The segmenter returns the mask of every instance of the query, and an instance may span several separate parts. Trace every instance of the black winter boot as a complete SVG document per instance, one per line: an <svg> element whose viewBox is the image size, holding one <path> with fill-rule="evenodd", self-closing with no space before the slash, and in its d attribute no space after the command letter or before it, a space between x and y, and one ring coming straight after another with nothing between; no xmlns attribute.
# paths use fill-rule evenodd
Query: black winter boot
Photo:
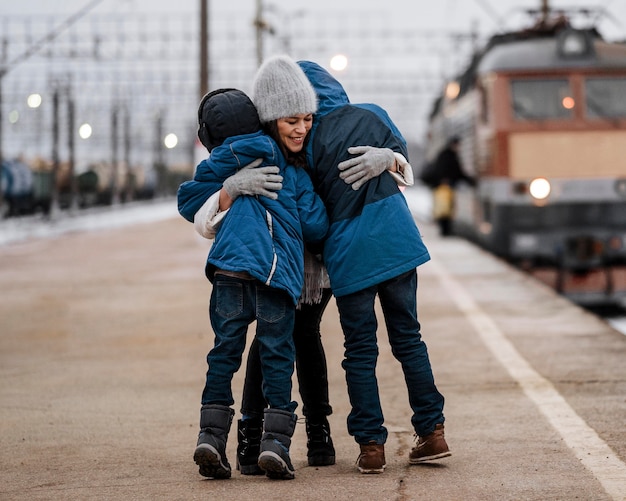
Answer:
<svg viewBox="0 0 626 501"><path fill-rule="evenodd" d="M264 416L264 431L261 442L258 464L268 477L274 479L294 479L295 475L295 470L291 462L289 454L289 449L295 428L297 417L294 413L287 411L276 409L266 409Z"/></svg>
<svg viewBox="0 0 626 501"><path fill-rule="evenodd" d="M194 461L199 467L199 473L203 476L216 479L225 479L231 477L231 467L226 457L226 444L228 435L234 414L234 410L226 406L211 404L201 406L200 431L196 449L194 453Z"/></svg>
<svg viewBox="0 0 626 501"><path fill-rule="evenodd" d="M311 419L307 418L306 423L307 445L307 450L308 464L311 466L326 466L335 464L335 449L330 434L330 426L326 417L316 418Z"/></svg>
<svg viewBox="0 0 626 501"><path fill-rule="evenodd" d="M264 471L258 466L258 461L260 450L260 446L263 429L263 420L260 418L252 418L238 421L238 436L237 459L237 469L244 475L263 475Z"/></svg>

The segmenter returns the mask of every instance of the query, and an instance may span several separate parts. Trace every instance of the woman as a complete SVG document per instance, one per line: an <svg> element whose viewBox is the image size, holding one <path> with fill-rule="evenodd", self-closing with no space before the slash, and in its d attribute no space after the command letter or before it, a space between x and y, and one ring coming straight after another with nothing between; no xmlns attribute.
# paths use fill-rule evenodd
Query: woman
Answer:
<svg viewBox="0 0 626 501"><path fill-rule="evenodd" d="M324 267L314 254L322 249L304 252L305 287L295 316L293 336L296 354L296 368L306 425L308 465L322 466L335 464L335 453L327 417L332 413L329 397L326 358L321 340L320 325L323 313L332 295ZM288 57L278 56L266 60L257 72L253 85L252 99L257 109L264 131L277 142L288 163L304 169L308 168L304 149L313 121L313 114L284 115L287 110L298 108L296 102L310 99L312 89L299 67ZM242 474L261 474L257 464L265 404L262 388L263 378L261 368L258 343L253 341L249 353L241 407L242 418L238 424L238 465ZM221 191L220 211L228 208L228 197Z"/></svg>

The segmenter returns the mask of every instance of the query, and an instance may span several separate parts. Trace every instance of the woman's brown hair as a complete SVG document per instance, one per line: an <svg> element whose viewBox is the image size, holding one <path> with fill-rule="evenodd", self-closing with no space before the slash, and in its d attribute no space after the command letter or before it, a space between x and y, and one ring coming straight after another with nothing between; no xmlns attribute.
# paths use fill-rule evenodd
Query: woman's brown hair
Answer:
<svg viewBox="0 0 626 501"><path fill-rule="evenodd" d="M299 152L295 153L288 150L280 139L278 129L277 120L273 120L263 125L264 132L272 138L277 144L280 150L283 154L288 164L298 167L307 168L308 164L306 158L306 148L309 138L309 134L306 136L303 147Z"/></svg>

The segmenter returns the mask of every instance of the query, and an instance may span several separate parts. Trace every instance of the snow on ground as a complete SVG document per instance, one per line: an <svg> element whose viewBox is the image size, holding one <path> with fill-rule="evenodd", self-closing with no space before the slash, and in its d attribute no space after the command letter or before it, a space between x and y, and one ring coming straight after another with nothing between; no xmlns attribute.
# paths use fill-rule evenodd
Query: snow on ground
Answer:
<svg viewBox="0 0 626 501"><path fill-rule="evenodd" d="M138 202L87 210L69 211L60 211L52 217L44 217L40 215L9 218L0 221L0 246L28 239L56 237L66 233L84 231L90 231L127 226L138 223L158 221L169 218L179 217L175 198L170 198L145 202Z"/></svg>
<svg viewBox="0 0 626 501"><path fill-rule="evenodd" d="M107 228L115 228L140 223L157 221L170 218L179 217L175 198L157 200L131 203L72 212L68 211L59 211L54 217L46 218L41 215L9 218L0 221L0 246L33 238L47 238L56 237L66 233L82 231L92 231ZM430 220L431 195L429 190L422 186L414 186L403 191L409 206L417 220L426 221Z"/></svg>

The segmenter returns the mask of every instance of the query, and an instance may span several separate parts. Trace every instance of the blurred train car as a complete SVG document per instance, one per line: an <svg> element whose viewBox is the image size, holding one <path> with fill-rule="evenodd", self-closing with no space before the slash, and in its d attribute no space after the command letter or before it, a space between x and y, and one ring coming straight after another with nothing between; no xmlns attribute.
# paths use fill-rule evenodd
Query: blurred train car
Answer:
<svg viewBox="0 0 626 501"><path fill-rule="evenodd" d="M5 211L7 216L15 216L30 213L33 205L33 191L34 181L31 169L26 164L21 161L17 160L5 161L0 166L0 184L3 198L6 203L6 207Z"/></svg>
<svg viewBox="0 0 626 501"><path fill-rule="evenodd" d="M117 174L114 181L112 168L109 163L103 162L90 165L88 169L72 178L68 163L61 163L55 176L51 163L39 159L31 166L20 160L4 161L0 173L2 190L3 212L0 216L11 217L38 213L49 214L53 201L55 189L59 209L67 209L74 206L81 209L112 204L115 199L121 202L152 199L156 196L157 178L153 169L146 170L141 167L128 169L124 166L116 170Z"/></svg>
<svg viewBox="0 0 626 501"><path fill-rule="evenodd" d="M461 137L460 158L465 168L477 181L476 188L462 186L457 190L452 232L471 239L498 255L518 264L574 301L584 305L620 304L626 297L626 44L606 42L594 28L574 29L567 18L543 16L531 29L494 36L472 60L466 71L448 85L435 103L430 117L426 157L431 163L451 135Z"/></svg>

